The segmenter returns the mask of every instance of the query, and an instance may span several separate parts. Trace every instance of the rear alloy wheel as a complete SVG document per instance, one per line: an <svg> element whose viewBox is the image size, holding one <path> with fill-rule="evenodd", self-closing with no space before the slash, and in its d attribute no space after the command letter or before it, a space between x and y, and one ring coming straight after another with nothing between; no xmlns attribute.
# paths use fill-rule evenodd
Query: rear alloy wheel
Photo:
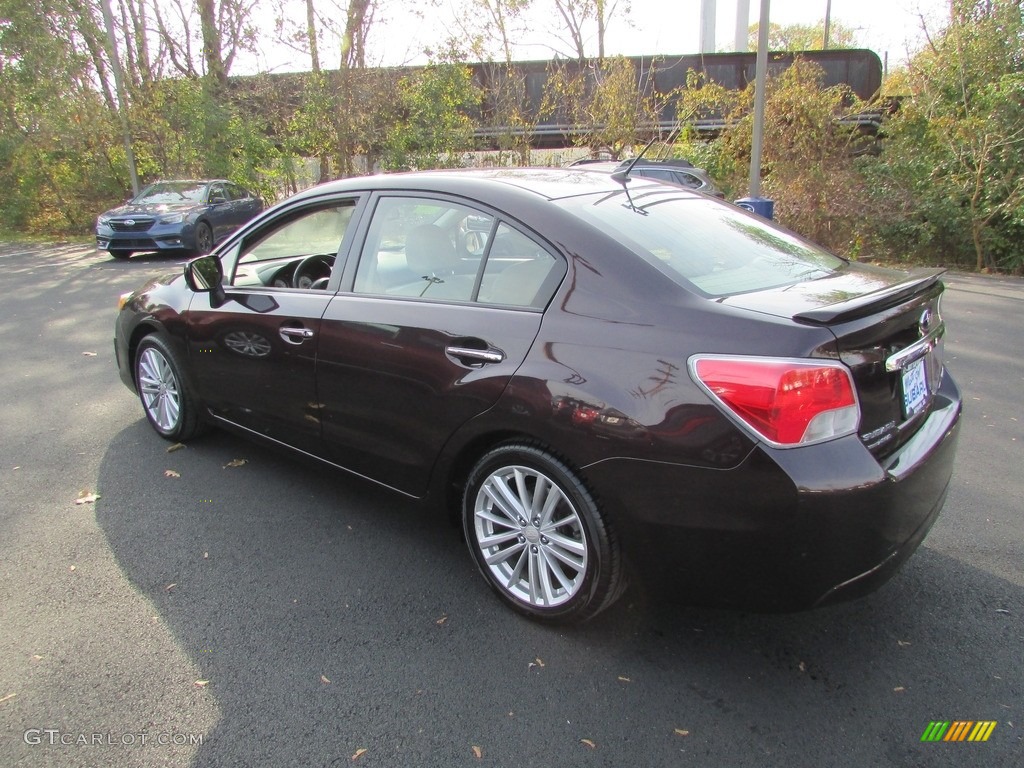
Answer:
<svg viewBox="0 0 1024 768"><path fill-rule="evenodd" d="M214 241L212 231L209 225L204 222L201 222L196 225L195 234L195 255L202 255L208 254L213 249Z"/></svg>
<svg viewBox="0 0 1024 768"><path fill-rule="evenodd" d="M531 444L517 443L498 447L483 457L470 474L463 502L463 521L467 542L482 574L503 601L531 618L555 622L573 622L588 619L613 603L625 586L621 557L613 534L589 490L567 466L547 452Z"/></svg>
<svg viewBox="0 0 1024 768"><path fill-rule="evenodd" d="M139 345L136 357L135 372L138 393L147 418L154 429L164 438L175 441L185 441L199 433L202 428L197 405L182 377L182 370L176 354L163 338L150 334Z"/></svg>

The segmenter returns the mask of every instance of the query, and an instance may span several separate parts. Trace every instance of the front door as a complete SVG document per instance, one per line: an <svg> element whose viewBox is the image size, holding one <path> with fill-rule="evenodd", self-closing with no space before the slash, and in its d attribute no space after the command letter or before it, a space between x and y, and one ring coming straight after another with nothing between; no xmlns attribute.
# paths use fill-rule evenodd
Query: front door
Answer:
<svg viewBox="0 0 1024 768"><path fill-rule="evenodd" d="M320 202L287 211L225 252L223 256L227 302L214 308L209 293L195 296L187 317L189 354L204 358L196 367L198 395L214 417L308 452L319 453L321 436L315 378L316 354L323 316L341 276L336 264L357 205L355 198Z"/></svg>

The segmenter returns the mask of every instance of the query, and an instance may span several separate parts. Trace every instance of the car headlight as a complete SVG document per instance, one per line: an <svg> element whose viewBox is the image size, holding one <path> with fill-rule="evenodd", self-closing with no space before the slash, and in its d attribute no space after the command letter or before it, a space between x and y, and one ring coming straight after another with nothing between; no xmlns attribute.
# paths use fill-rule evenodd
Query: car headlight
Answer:
<svg viewBox="0 0 1024 768"><path fill-rule="evenodd" d="M179 213L177 214L170 214L163 216L159 217L159 222L163 224L173 224L182 223L185 218L184 214Z"/></svg>
<svg viewBox="0 0 1024 768"><path fill-rule="evenodd" d="M130 291L120 295L118 301L118 310L122 310L127 303L134 297L134 291Z"/></svg>
<svg viewBox="0 0 1024 768"><path fill-rule="evenodd" d="M109 225L110 217L104 214L105 215L100 215L97 219L97 226L104 226Z"/></svg>

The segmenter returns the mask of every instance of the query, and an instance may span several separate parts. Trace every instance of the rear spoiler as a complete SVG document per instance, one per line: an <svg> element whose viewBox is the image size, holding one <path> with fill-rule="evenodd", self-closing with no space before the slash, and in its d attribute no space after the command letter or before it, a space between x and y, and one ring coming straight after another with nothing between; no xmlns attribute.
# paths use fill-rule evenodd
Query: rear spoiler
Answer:
<svg viewBox="0 0 1024 768"><path fill-rule="evenodd" d="M792 317L793 321L813 325L828 325L853 320L899 304L913 296L924 292L936 284L947 270L940 268L918 269L910 273L907 278L891 285L872 292L833 304L799 313ZM941 292L942 288L941 283L937 292Z"/></svg>

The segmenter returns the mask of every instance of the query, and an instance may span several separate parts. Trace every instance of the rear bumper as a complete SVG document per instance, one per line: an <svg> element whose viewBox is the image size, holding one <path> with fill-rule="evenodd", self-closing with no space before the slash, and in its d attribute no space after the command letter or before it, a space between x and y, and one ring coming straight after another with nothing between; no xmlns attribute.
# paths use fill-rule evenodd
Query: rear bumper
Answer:
<svg viewBox="0 0 1024 768"><path fill-rule="evenodd" d="M735 470L712 470L624 459L609 460L587 468L587 476L615 519L616 527L633 571L660 597L688 603L768 611L798 610L858 597L879 588L919 546L942 509L952 472L961 410L960 391L947 374L925 423L908 443L880 464L855 436L805 448L784 450L759 447Z"/></svg>

